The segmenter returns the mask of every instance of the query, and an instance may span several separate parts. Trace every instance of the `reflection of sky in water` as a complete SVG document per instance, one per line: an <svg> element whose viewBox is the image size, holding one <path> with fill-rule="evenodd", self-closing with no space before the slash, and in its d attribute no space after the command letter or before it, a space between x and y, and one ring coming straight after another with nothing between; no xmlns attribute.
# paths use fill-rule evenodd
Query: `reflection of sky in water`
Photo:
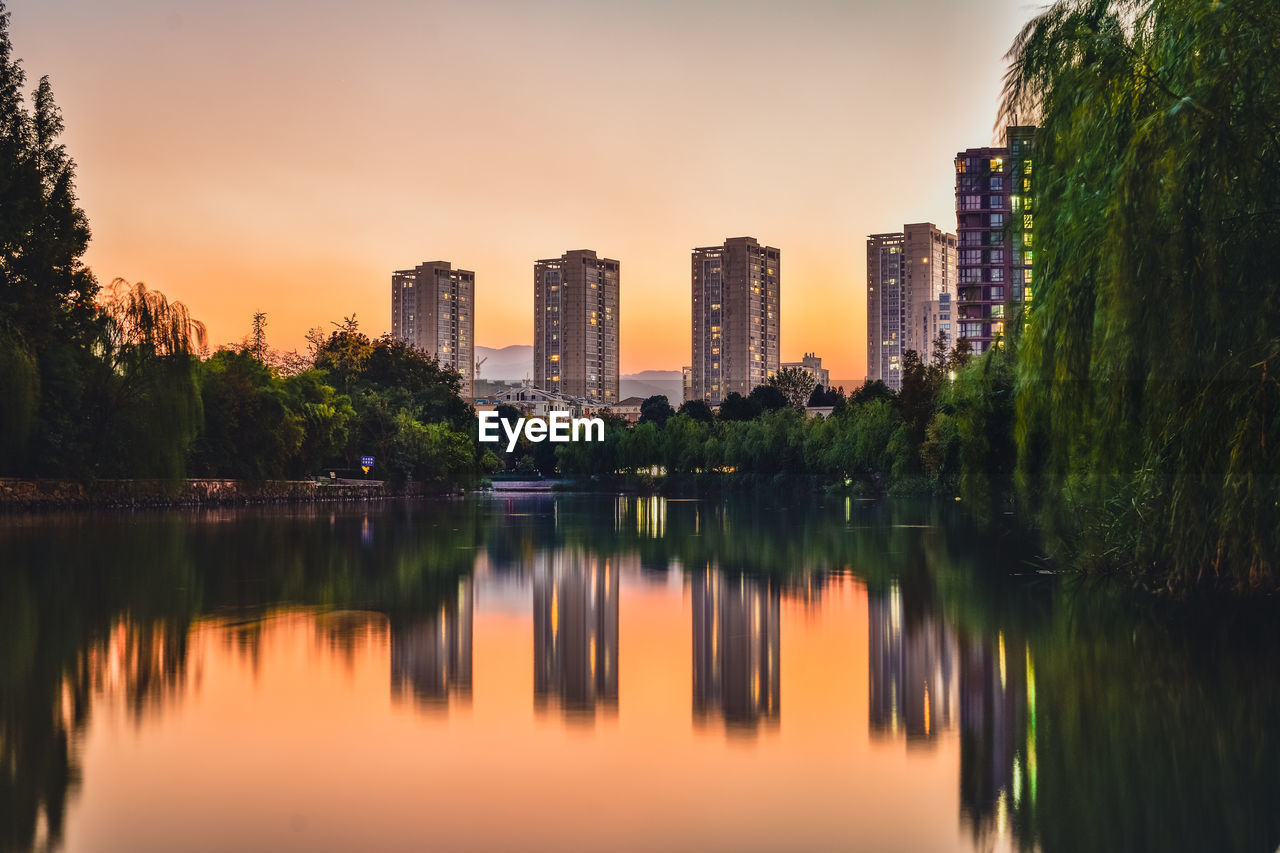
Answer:
<svg viewBox="0 0 1280 853"><path fill-rule="evenodd" d="M1060 592L1039 576L1010 585L988 570L998 556L944 516L849 503L781 505L633 498L539 499L308 512L131 517L131 521L0 524L10 561L0 570L4 755L17 786L3 850L45 839L66 849L552 848L757 847L912 849L1074 848L1083 837L1093 849L1202 848L1240 833L1269 844L1280 828L1268 806L1276 792L1275 681L1264 677L1267 646L1218 654L1154 624L1059 607Z"/></svg>

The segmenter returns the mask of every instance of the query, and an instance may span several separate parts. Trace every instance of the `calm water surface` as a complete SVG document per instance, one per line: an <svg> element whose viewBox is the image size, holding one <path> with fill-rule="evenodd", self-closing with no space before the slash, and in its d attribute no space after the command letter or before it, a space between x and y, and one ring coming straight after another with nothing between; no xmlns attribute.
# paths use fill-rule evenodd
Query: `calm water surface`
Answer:
<svg viewBox="0 0 1280 853"><path fill-rule="evenodd" d="M683 501L629 497L531 496L353 508L85 515L0 520L0 848L109 851L526 849L1275 850L1280 840L1280 691L1276 618L1143 609L1041 573L1013 543L974 534L947 508L845 502Z"/></svg>

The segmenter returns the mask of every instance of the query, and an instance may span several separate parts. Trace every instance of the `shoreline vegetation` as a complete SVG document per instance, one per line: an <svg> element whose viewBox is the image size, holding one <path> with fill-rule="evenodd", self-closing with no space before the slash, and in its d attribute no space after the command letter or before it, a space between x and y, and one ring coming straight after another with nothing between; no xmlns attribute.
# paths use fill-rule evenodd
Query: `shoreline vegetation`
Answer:
<svg viewBox="0 0 1280 853"><path fill-rule="evenodd" d="M986 353L971 356L963 339L928 364L907 352L898 393L877 382L852 391L811 388L797 371L782 371L747 397L731 394L716 413L697 400L675 410L662 396L647 399L636 426L608 416L603 443L524 444L502 455L477 442L475 410L462 399L460 377L402 341L364 336L354 316L309 334L307 353L281 353L268 346L265 314L254 314L244 341L210 353L205 329L182 304L119 277L104 289L82 261L91 232L74 192L74 164L59 140L64 124L46 77L30 93L8 37L8 13L0 9L0 476L91 484L120 480L160 480L176 495L190 477L265 486L329 471L355 478L361 456L375 456L374 473L390 492L467 489L498 472L557 475L591 488L824 490L853 496L932 495L960 503L977 528L996 519L1038 531L1056 565L1178 595L1193 591L1274 592L1280 584L1280 73L1273 47L1280 39L1280 6L1260 0L1189 4L1174 0L1066 0L1033 19L1012 46L1001 121L1039 126L1034 157L1035 279L1026 282L1027 304L1007 317L1007 336ZM806 417L805 404L832 408L828 417Z"/></svg>

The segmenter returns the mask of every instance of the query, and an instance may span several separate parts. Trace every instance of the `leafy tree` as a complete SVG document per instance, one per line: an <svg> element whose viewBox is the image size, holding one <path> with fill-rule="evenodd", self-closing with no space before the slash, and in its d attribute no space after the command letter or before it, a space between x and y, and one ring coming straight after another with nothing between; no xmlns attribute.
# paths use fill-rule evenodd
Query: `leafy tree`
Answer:
<svg viewBox="0 0 1280 853"><path fill-rule="evenodd" d="M84 416L86 378L95 368L93 347L101 329L94 303L98 284L81 260L89 241L88 223L75 197L73 164L60 140L64 125L47 78L41 79L31 97L30 110L24 102L25 73L14 55L8 29L9 13L0 1L0 367L11 395L0 408L0 433L7 439L0 463L10 471L29 473L81 473L90 464L94 437Z"/></svg>
<svg viewBox="0 0 1280 853"><path fill-rule="evenodd" d="M808 372L798 367L783 367L769 378L769 384L778 390L793 408L803 409L817 386L816 378Z"/></svg>
<svg viewBox="0 0 1280 853"><path fill-rule="evenodd" d="M0 331L0 400L4 401L0 409L0 470L14 470L24 462L23 455L36 420L36 414L40 396L40 377L36 358L33 352L12 336Z"/></svg>
<svg viewBox="0 0 1280 853"><path fill-rule="evenodd" d="M751 391L747 398L758 407L759 411L764 412L774 411L790 406L791 402L776 386L769 384L757 385Z"/></svg>
<svg viewBox="0 0 1280 853"><path fill-rule="evenodd" d="M92 470L104 476L156 476L179 480L185 473L187 453L202 424L202 407L196 379L197 361L193 352L206 342L205 326L192 318L182 302L170 303L162 293L147 289L143 283L132 284L116 278L102 307L104 329L96 344L100 361L86 388L86 410L93 438Z"/></svg>
<svg viewBox="0 0 1280 853"><path fill-rule="evenodd" d="M828 406L835 407L842 406L845 401L843 389L832 386L825 388L816 384L808 400L807 406Z"/></svg>
<svg viewBox="0 0 1280 853"><path fill-rule="evenodd" d="M745 397L737 392L731 392L723 398L717 415L721 421L750 421L760 413L760 407L756 402Z"/></svg>
<svg viewBox="0 0 1280 853"><path fill-rule="evenodd" d="M709 424L713 423L715 419L715 414L709 405L703 400L699 399L684 401L677 412L688 416L694 420Z"/></svg>
<svg viewBox="0 0 1280 853"><path fill-rule="evenodd" d="M224 477L257 481L282 477L301 449L305 436L301 417L291 410L284 383L247 348L238 352L220 350L200 366L200 384L205 414L204 429L193 450L192 472L202 476Z"/></svg>
<svg viewBox="0 0 1280 853"><path fill-rule="evenodd" d="M1244 588L1275 586L1280 568L1280 504L1275 499L1280 463L1280 199L1280 5L1268 0L1193 3L1182 0L1063 0L1030 22L1012 46L1004 108L1011 121L1038 121L1034 162L1035 278L1018 370L1019 475L1025 497L1052 530L1062 554L1088 558L1101 568L1124 568L1138 582L1176 588L1208 583Z"/></svg>
<svg viewBox="0 0 1280 853"><path fill-rule="evenodd" d="M664 426L669 418L675 414L675 410L670 405L668 399L665 395L654 395L645 399L641 405L639 423L655 423L660 429Z"/></svg>
<svg viewBox="0 0 1280 853"><path fill-rule="evenodd" d="M268 348L266 335L267 315L263 312L255 312L252 317L251 330L245 341L245 345L249 353L260 362L267 363L268 357Z"/></svg>
<svg viewBox="0 0 1280 853"><path fill-rule="evenodd" d="M895 392L882 380L866 381L863 386L853 392L849 397L849 403L856 406L874 400L889 400L895 398Z"/></svg>

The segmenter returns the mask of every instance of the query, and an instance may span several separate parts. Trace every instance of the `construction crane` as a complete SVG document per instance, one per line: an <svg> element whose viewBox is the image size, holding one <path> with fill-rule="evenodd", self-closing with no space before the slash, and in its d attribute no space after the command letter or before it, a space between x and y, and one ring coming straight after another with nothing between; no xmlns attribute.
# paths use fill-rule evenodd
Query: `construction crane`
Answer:
<svg viewBox="0 0 1280 853"><path fill-rule="evenodd" d="M488 360L488 356L484 356L486 357L476 360L474 370L474 378L479 380L482 365Z"/></svg>

